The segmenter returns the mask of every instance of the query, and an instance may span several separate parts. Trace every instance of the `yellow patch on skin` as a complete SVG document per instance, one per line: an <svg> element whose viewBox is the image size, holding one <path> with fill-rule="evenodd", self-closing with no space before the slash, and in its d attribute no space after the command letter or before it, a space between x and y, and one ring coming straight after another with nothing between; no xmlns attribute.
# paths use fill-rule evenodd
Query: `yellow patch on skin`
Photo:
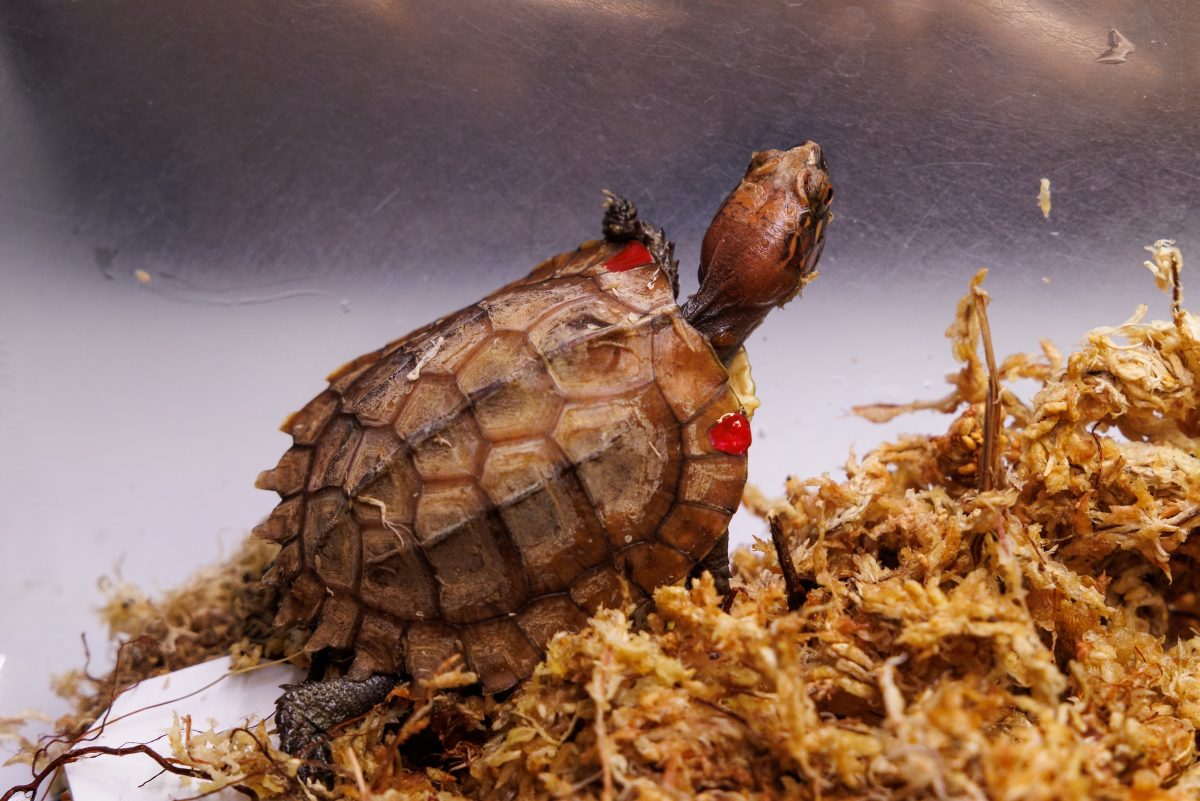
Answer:
<svg viewBox="0 0 1200 801"><path fill-rule="evenodd" d="M747 418L752 419L754 412L762 405L756 394L756 387L751 372L751 367L746 349L742 346L735 354L730 362L728 369L730 387L738 397L742 405Z"/></svg>

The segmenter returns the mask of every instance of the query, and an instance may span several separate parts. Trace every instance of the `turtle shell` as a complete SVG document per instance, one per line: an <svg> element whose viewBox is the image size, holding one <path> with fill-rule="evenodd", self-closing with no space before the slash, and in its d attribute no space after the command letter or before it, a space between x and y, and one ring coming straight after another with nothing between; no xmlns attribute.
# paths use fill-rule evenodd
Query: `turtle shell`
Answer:
<svg viewBox="0 0 1200 801"><path fill-rule="evenodd" d="M645 599L657 586L682 579L723 535L746 481L746 456L717 451L707 433L717 420L740 408L726 372L707 341L684 320L674 299L671 276L642 245L595 241L542 263L531 274L476 303L348 364L329 376L329 387L283 424L295 444L256 485L279 492L283 500L255 533L282 545L267 579L285 590L276 623L311 625L307 649L351 656L350 676L405 672L418 681L428 678L457 653L489 693L504 690L532 673L554 633L577 629L599 608Z"/></svg>

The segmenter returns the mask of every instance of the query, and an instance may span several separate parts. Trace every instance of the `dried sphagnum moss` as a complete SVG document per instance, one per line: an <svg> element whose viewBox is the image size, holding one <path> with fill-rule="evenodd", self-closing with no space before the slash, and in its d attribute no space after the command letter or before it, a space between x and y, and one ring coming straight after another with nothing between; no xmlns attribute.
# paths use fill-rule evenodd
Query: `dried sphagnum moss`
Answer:
<svg viewBox="0 0 1200 801"><path fill-rule="evenodd" d="M789 480L786 500L772 504L750 491L747 503L770 517L796 571L796 586L785 587L774 547L764 541L734 555L737 591L726 612L710 581L657 591L655 612L639 631L621 611L602 611L583 632L554 639L545 662L524 688L503 701L453 694L470 677L451 672L433 697L409 698L405 687L368 717L347 723L334 739L334 787L301 789L294 778L298 762L264 746L265 730L175 735L175 753L184 763L267 798L277 794L386 799L466 798L1183 799L1200 795L1200 639L1192 635L1200 607L1200 545L1188 537L1200 514L1200 325L1177 304L1173 322L1142 323L1142 311L1120 327L1094 330L1066 362L1047 344L1042 357L1012 356L995 369L1001 379L1034 378L1043 386L1028 405L1008 391L999 392L1002 426L990 439L984 429L990 375L980 354L980 274L948 332L962 366L946 399L907 407L864 407L863 414L883 420L906 408L962 409L943 435L904 437L846 465L846 479ZM244 564L225 571L225 590L201 598L212 575L173 597L233 618L256 619L270 610ZM194 646L197 619L142 600L121 608L120 630L181 648ZM279 651L285 640L259 627L233 625L207 649L187 650L173 667L230 649ZM994 440L998 455L992 490L977 490L980 453ZM1159 242L1152 267L1178 285L1179 253Z"/></svg>

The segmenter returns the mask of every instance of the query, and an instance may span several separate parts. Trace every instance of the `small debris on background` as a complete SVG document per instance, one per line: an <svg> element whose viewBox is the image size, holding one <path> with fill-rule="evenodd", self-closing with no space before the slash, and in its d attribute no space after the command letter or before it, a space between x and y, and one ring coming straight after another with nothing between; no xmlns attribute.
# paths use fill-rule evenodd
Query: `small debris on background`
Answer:
<svg viewBox="0 0 1200 801"><path fill-rule="evenodd" d="M106 280L114 280L113 268L113 263L118 253L118 248L100 247L95 247L93 250L93 256L95 263Z"/></svg>
<svg viewBox="0 0 1200 801"><path fill-rule="evenodd" d="M1108 64L1119 64L1126 63L1129 55L1135 51L1135 46L1115 28L1109 30L1108 39L1108 48L1095 60L1101 63Z"/></svg>
<svg viewBox="0 0 1200 801"><path fill-rule="evenodd" d="M333 731L331 787L298 785L299 761L269 746L266 728L203 733L194 721L173 730L174 768L197 775L196 793L232 784L259 798L452 799L1016 799L1042 801L1189 799L1200 795L1200 539L1189 536L1200 522L1200 329L1186 309L1170 322L1143 322L1144 307L1122 325L1096 329L1065 359L1047 342L1041 352L991 360L980 353L986 329L982 274L976 276L947 333L960 367L945 398L905 408L937 408L954 415L943 434L905 436L845 463L845 477L788 478L784 500L747 492L748 506L770 521L772 536L734 554L734 594L723 600L709 579L659 589L644 628L631 624L631 610L603 610L579 633L559 635L529 683L500 700L457 691L473 679L452 666L426 695L401 685L378 709ZM104 612L114 632L127 637L119 674L95 681L77 675L79 714L58 723L66 737L98 716L112 690L143 676L232 651L250 662L299 652L302 633L273 631L268 623L276 598L257 584L271 547L255 541L233 559L157 601L121 586ZM1180 260L1163 245L1154 254L1177 295ZM1004 386L1015 379L1035 379L1041 388L1028 403ZM990 452L991 487L981 490L984 454ZM61 757L71 743L62 742L47 755Z"/></svg>
<svg viewBox="0 0 1200 801"><path fill-rule="evenodd" d="M1040 179L1040 186L1037 198L1039 207L1043 214L1044 219L1048 219L1051 209L1051 188L1050 179L1044 177Z"/></svg>
<svg viewBox="0 0 1200 801"><path fill-rule="evenodd" d="M143 285L149 284L152 280L152 276L148 271L139 268L133 271L133 278L139 283Z"/></svg>

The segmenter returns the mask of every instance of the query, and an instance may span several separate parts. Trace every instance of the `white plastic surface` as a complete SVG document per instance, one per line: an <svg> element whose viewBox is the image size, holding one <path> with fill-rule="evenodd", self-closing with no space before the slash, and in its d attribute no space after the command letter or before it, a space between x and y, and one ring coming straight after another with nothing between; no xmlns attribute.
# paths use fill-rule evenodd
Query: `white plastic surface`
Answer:
<svg viewBox="0 0 1200 801"><path fill-rule="evenodd" d="M147 743L159 753L169 757L171 753L166 734L172 724L172 714L191 715L194 730L226 729L248 723L253 725L274 712L274 702L280 693L279 685L300 679L300 672L286 664L229 676L230 659L226 657L144 681L117 698L101 735L89 744L116 747L136 743ZM196 782L185 787L183 777L163 771L151 758L140 753L127 756L101 756L68 765L67 776L75 801L159 801L196 796ZM245 798L231 789L206 797L220 801Z"/></svg>

